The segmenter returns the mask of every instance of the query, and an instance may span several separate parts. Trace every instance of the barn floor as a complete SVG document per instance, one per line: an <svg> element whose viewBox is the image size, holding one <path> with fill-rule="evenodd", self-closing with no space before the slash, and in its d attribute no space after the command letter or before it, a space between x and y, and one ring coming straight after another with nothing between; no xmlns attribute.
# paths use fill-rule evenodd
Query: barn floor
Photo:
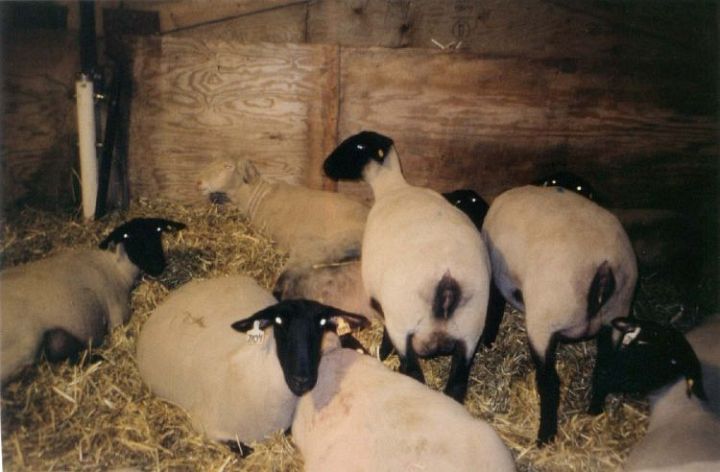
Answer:
<svg viewBox="0 0 720 472"><path fill-rule="evenodd" d="M242 215L233 209L220 207L188 208L168 202L143 200L135 202L127 215L112 215L99 222L84 224L75 216L28 209L5 217L2 236L2 267L7 267L42 257L62 248L75 246L92 247L119 222L138 216L159 216L187 223L187 230L164 238L168 254L168 270L158 278L144 277L132 295L133 316L128 324L115 330L103 346L92 350L79 365L50 365L44 362L26 370L19 379L2 390L2 451L5 470L103 470L126 467L148 470L302 470L302 461L289 438L279 433L255 446L255 453L243 459L226 446L210 442L192 430L184 411L153 396L141 381L134 359L135 341L142 324L170 290L194 278L208 278L227 274L246 273L256 278L263 286L270 287L285 260L265 237L247 226ZM521 314L508 310L495 346L480 352L473 368L466 406L474 415L490 422L511 448L520 471L615 470L633 443L645 432L647 416L646 403L632 399L609 398L606 413L595 418L585 414L594 347L592 342L560 347L558 369L563 384L558 441L540 450L534 446L539 411ZM667 320L677 311L677 305L657 281L651 281L645 290L645 303ZM449 362L440 360L425 363L426 378L437 389L446 379ZM382 336L378 325L358 336L375 352ZM398 362L393 356L386 363L395 369Z"/></svg>

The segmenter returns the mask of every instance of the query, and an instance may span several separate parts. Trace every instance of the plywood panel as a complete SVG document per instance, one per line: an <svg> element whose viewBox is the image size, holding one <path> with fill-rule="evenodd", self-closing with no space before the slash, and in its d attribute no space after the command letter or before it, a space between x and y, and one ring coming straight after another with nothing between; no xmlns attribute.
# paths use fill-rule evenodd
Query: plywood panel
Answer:
<svg viewBox="0 0 720 472"><path fill-rule="evenodd" d="M470 186L489 198L507 188L533 180L550 171L565 169L585 175L614 206L671 207L702 197L703 189L714 193L717 180L718 124L714 114L689 113L680 106L672 107L658 102L666 85L692 97L693 84L657 75L653 83L635 81L632 76L614 75L602 64L486 57L415 50L359 49L343 48L342 55L339 131L340 139L363 129L374 129L394 138L409 182L443 191ZM368 196L362 186L341 184L342 191Z"/></svg>
<svg viewBox="0 0 720 472"><path fill-rule="evenodd" d="M335 126L335 109L337 100L328 84L335 84L338 52L335 46L258 44L250 45L235 43L165 37L141 40L137 43L134 68L135 96L132 110L129 176L134 196L160 196L187 201L199 201L195 186L197 171L216 155L240 156L258 161L261 172L269 177L294 182L306 181L309 163L318 152L323 155L331 149L332 141L326 128Z"/></svg>
<svg viewBox="0 0 720 472"><path fill-rule="evenodd" d="M74 98L74 82L79 66L76 35L43 30L9 32L3 49L2 112L2 199L6 206L22 200L29 200L39 204L69 203L73 200L71 177L76 155L76 124Z"/></svg>
<svg viewBox="0 0 720 472"><path fill-rule="evenodd" d="M265 10L258 13L248 14L242 16L198 26L185 28L171 34L178 37L191 37L195 39L235 41L244 42L274 42L278 43L289 42L301 43L305 41L307 7L305 3L300 3L276 9Z"/></svg>

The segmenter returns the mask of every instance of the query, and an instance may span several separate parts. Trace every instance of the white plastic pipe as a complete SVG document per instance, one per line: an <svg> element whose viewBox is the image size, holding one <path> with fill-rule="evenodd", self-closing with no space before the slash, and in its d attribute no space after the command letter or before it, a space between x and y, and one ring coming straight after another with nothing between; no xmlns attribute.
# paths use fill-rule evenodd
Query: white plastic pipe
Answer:
<svg viewBox="0 0 720 472"><path fill-rule="evenodd" d="M77 120L78 128L81 186L83 213L85 219L94 219L98 187L98 167L96 151L96 136L94 94L93 82L83 74L76 83Z"/></svg>

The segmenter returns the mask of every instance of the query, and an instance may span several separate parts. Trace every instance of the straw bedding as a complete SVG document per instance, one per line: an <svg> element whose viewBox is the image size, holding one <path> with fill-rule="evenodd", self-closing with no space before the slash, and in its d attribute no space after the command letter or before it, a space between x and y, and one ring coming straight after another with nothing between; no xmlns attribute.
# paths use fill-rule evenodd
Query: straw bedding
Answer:
<svg viewBox="0 0 720 472"><path fill-rule="evenodd" d="M5 218L2 237L2 266L7 267L39 258L65 247L95 247L103 236L122 221L136 216L158 216L185 222L189 228L178 234L165 237L169 268L158 278L143 277L132 294L133 315L127 325L115 329L101 347L91 349L78 365L41 363L26 370L19 380L8 385L2 392L2 462L7 470L100 470L134 468L141 470L258 470L301 471L303 462L289 438L278 432L263 443L254 444L255 452L244 459L225 445L211 442L191 428L187 415L179 408L153 396L142 383L135 362L135 343L140 327L169 291L192 279L242 273L255 277L264 287L270 287L286 260L265 236L249 227L236 209L214 206L191 208L168 202L140 200L125 215L111 215L99 222L85 223L75 216L26 209ZM512 450L520 470L535 471L578 470L614 470L647 427L647 407L642 401L610 397L606 413L595 418L585 414L594 348L593 342L559 347L558 369L563 384L558 441L540 450L534 446L539 412L533 371L527 350L522 315L508 309L495 347L480 351L472 372L466 406L472 414L491 423ZM433 388L441 388L447 377L448 359L423 362L426 376ZM375 352L381 341L380 325L358 335ZM393 355L386 363L396 369L398 361Z"/></svg>

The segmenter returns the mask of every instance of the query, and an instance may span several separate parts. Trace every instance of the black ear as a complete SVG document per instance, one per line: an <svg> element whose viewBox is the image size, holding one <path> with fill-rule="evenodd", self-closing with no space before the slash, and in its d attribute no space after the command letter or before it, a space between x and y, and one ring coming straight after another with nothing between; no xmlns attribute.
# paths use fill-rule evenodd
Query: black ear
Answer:
<svg viewBox="0 0 720 472"><path fill-rule="evenodd" d="M257 312L248 318L234 322L231 327L237 331L245 333L252 328L255 321L259 321L259 328L264 329L269 325L274 317L277 316L277 310L276 305L273 305Z"/></svg>
<svg viewBox="0 0 720 472"><path fill-rule="evenodd" d="M362 329L367 327L371 324L365 316L348 312L332 307L328 307L328 309L324 314L328 320L328 324L336 331L341 321L339 320L344 320L349 325L351 329Z"/></svg>
<svg viewBox="0 0 720 472"><path fill-rule="evenodd" d="M635 321L628 317L619 317L621 318L616 318L611 321L613 327L624 334L634 330L640 326Z"/></svg>

